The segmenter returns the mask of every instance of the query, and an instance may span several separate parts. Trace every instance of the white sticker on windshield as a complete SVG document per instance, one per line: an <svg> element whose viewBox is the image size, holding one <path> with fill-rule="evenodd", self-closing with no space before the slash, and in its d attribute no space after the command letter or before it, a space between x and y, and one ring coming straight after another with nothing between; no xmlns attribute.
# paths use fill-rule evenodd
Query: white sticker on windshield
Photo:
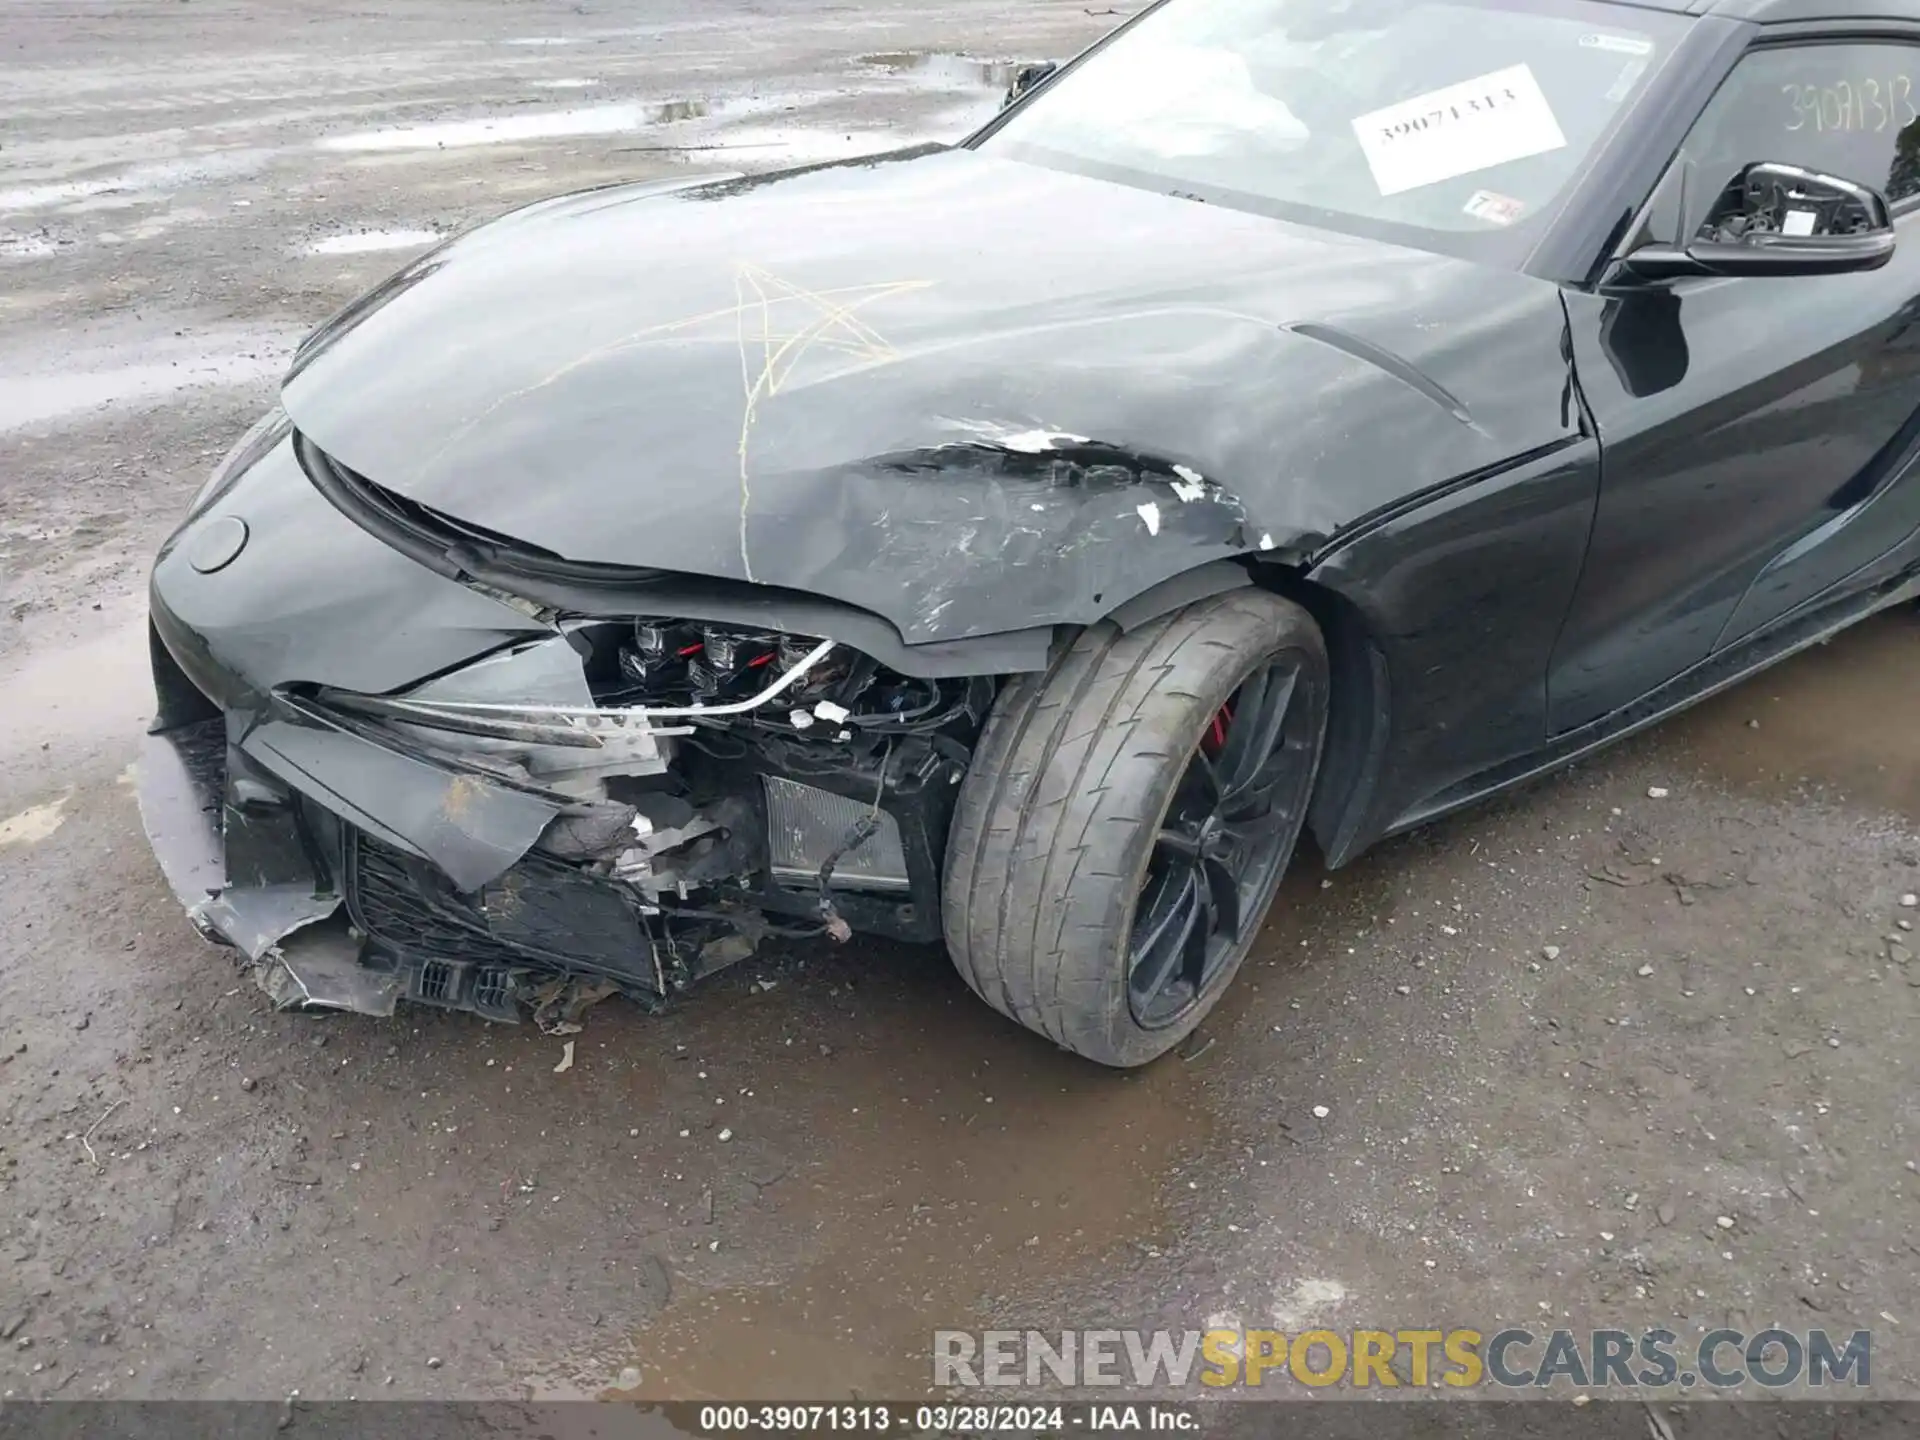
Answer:
<svg viewBox="0 0 1920 1440"><path fill-rule="evenodd" d="M1626 62L1621 72L1604 97L1608 102L1617 104L1629 95L1648 67L1648 62L1644 59L1634 59Z"/></svg>
<svg viewBox="0 0 1920 1440"><path fill-rule="evenodd" d="M1526 202L1486 190L1477 190L1463 207L1464 213L1492 224L1508 226L1519 220L1526 211Z"/></svg>
<svg viewBox="0 0 1920 1440"><path fill-rule="evenodd" d="M1581 46L1613 53L1641 56L1651 55L1654 47L1651 41L1643 38L1599 33L1583 34L1580 40Z"/></svg>
<svg viewBox="0 0 1920 1440"><path fill-rule="evenodd" d="M1404 101L1353 119L1352 124L1381 194L1389 196L1567 146L1565 135L1529 66L1521 64Z"/></svg>

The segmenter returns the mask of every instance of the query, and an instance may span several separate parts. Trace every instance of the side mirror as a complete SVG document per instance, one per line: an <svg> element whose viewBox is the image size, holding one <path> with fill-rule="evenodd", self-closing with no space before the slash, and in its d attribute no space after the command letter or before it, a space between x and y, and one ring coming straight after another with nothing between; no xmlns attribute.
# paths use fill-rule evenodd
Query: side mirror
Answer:
<svg viewBox="0 0 1920 1440"><path fill-rule="evenodd" d="M1002 101L1001 109L1009 107L1054 74L1060 68L1056 61L1024 65L1017 71Z"/></svg>
<svg viewBox="0 0 1920 1440"><path fill-rule="evenodd" d="M1636 279L1652 281L1704 276L1797 276L1854 273L1882 268L1894 257L1896 238L1887 200L1871 187L1794 166L1769 162L1751 165L1724 190L1693 240L1684 246L1657 244L1645 246L1624 257L1620 267Z"/></svg>

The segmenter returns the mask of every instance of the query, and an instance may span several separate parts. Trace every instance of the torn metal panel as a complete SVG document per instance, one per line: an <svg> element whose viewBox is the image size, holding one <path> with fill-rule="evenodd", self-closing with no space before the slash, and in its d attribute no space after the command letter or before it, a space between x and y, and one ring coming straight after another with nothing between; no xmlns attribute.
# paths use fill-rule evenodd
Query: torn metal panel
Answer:
<svg viewBox="0 0 1920 1440"><path fill-rule="evenodd" d="M666 769L657 732L644 717L603 710L596 703L585 677L581 655L568 635L558 634L496 653L391 699L327 694L332 702L387 716L397 729L426 745L506 758L545 788L591 800L603 797L607 777L658 774Z"/></svg>
<svg viewBox="0 0 1920 1440"><path fill-rule="evenodd" d="M316 893L312 882L246 889L229 888L189 908L189 918L202 927L209 926L224 936L251 959L260 960L293 933L332 915L341 906L338 894Z"/></svg>
<svg viewBox="0 0 1920 1440"><path fill-rule="evenodd" d="M246 754L343 820L407 852L430 859L462 890L472 891L495 879L530 849L548 823L564 809L562 802L486 780L477 774L438 767L347 732L275 719L254 728L241 744Z"/></svg>
<svg viewBox="0 0 1920 1440"><path fill-rule="evenodd" d="M147 736L139 768L139 804L148 838L174 893L201 934L236 947L256 961L289 935L334 913L341 900L317 875L301 841L295 817L288 808L249 810L233 793L224 724L215 720Z"/></svg>
<svg viewBox="0 0 1920 1440"><path fill-rule="evenodd" d="M400 974L373 970L360 963L361 942L353 937L343 919L329 924L309 927L289 937L266 957L253 974L258 987L271 998L277 1010L336 1009L380 1017L391 1017L406 985Z"/></svg>
<svg viewBox="0 0 1920 1440"><path fill-rule="evenodd" d="M594 703L582 669L580 654L560 635L504 649L406 691L409 699L426 703L509 703L583 707Z"/></svg>
<svg viewBox="0 0 1920 1440"><path fill-rule="evenodd" d="M228 882L218 895L208 898L195 912L256 961L292 932L332 915L341 902L329 876L319 871L290 796L267 778L258 776L229 749L221 821Z"/></svg>

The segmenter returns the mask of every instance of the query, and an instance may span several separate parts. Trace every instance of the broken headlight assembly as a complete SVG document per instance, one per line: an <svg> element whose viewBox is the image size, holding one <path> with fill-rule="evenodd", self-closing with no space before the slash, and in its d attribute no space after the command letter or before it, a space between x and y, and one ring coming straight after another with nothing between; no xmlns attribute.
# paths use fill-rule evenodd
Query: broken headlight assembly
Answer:
<svg viewBox="0 0 1920 1440"><path fill-rule="evenodd" d="M905 677L834 641L692 621L573 621L551 636L496 653L400 694L377 696L322 689L305 698L319 712L495 783L542 795L557 812L531 847L540 865L558 864L624 889L647 920L654 944L667 951L662 988L711 968L717 955L739 958L766 933L826 933L842 939L856 929L917 941L938 938L938 857L957 786L994 693L992 680ZM505 905L489 885L480 903ZM749 942L715 948L717 936Z"/></svg>

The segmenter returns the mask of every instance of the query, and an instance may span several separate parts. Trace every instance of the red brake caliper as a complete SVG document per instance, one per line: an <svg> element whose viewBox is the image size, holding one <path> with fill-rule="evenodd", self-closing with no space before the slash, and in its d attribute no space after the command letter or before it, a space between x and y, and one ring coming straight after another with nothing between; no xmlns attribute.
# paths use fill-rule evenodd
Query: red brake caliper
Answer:
<svg viewBox="0 0 1920 1440"><path fill-rule="evenodd" d="M1231 703L1223 705L1211 720L1209 729L1202 741L1202 749L1210 758L1218 756L1224 747L1226 740L1227 728L1232 719Z"/></svg>

